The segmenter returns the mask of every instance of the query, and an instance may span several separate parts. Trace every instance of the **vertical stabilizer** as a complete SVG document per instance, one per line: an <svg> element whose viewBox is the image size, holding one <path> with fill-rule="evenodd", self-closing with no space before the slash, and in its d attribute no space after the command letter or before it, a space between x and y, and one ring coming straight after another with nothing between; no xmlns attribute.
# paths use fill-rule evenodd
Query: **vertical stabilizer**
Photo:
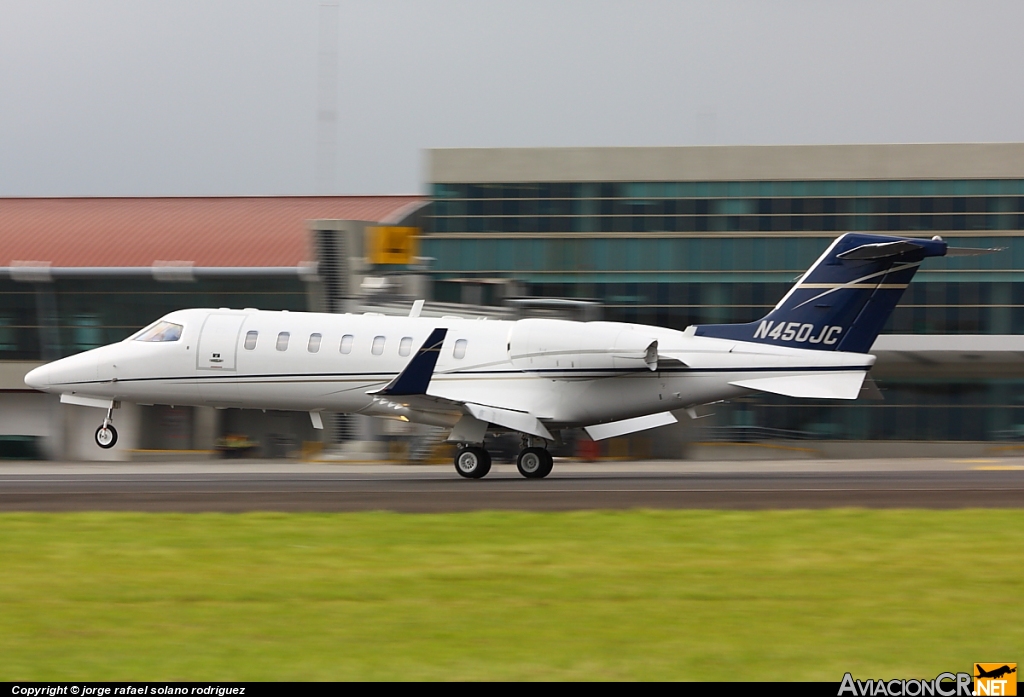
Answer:
<svg viewBox="0 0 1024 697"><path fill-rule="evenodd" d="M945 256L947 244L938 237L930 240L851 233L847 233L836 239L815 263L797 282L768 315L754 323L726 325L696 325L694 335L828 351L868 352L921 263L926 257Z"/></svg>

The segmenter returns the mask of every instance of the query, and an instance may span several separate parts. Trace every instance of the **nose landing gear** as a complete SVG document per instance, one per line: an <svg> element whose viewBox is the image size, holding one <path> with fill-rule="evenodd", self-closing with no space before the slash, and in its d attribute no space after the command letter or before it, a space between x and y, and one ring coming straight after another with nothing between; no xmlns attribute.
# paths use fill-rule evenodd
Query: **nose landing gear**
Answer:
<svg viewBox="0 0 1024 697"><path fill-rule="evenodd" d="M95 431L95 440L98 446L104 449L112 448L117 443L117 432L113 425L102 425Z"/></svg>
<svg viewBox="0 0 1024 697"><path fill-rule="evenodd" d="M111 422L112 416L113 404L108 409L102 424L96 431L94 436L96 444L101 448L106 449L110 449L116 444L118 436L117 432Z"/></svg>

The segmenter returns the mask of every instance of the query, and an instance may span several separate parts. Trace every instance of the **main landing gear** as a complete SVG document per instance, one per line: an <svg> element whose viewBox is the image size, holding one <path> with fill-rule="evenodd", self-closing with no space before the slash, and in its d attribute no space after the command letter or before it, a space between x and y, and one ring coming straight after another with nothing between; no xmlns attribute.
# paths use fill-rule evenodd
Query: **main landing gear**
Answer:
<svg viewBox="0 0 1024 697"><path fill-rule="evenodd" d="M111 448L116 444L118 437L117 431L111 423L113 406L111 406L108 410L101 426L96 430L94 438L96 443L100 448L107 449Z"/></svg>
<svg viewBox="0 0 1024 697"><path fill-rule="evenodd" d="M524 439L523 448L519 453L517 459L517 469L523 477L531 479L542 479L552 472L553 458L546 448L532 445L533 439ZM459 448L454 459L455 469L460 476L467 478L477 479L485 477L491 469L491 456L484 447L467 445Z"/></svg>
<svg viewBox="0 0 1024 697"><path fill-rule="evenodd" d="M553 458L546 448L540 447L527 447L519 452L517 459L517 468L520 474L524 477L534 479L538 479L546 477L552 471L553 465Z"/></svg>
<svg viewBox="0 0 1024 697"><path fill-rule="evenodd" d="M466 478L478 479L487 475L491 467L491 456L485 448L476 446L468 446L458 450L455 456L455 468L459 475Z"/></svg>

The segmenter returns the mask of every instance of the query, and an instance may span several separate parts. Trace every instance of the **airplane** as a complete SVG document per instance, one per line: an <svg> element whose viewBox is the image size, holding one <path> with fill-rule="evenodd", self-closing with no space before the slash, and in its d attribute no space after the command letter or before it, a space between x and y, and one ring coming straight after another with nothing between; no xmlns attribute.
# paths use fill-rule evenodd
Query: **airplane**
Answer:
<svg viewBox="0 0 1024 697"><path fill-rule="evenodd" d="M67 357L31 370L24 379L30 388L61 395L62 402L106 410L94 438L100 448L111 448L118 441L112 415L122 402L307 411L315 428L322 428L322 411L361 414L449 428L448 441L458 445L453 464L459 476L474 479L488 475L492 460L483 443L488 430L521 434L518 473L533 480L548 476L554 463L548 449L565 429L581 427L596 441L677 422L673 410L695 416L695 407L758 392L814 399L856 399L875 359L868 351L924 258L998 251L949 248L939 236L927 239L847 233L837 237L765 317L752 323L691 325L683 331L639 324L530 318L513 321L420 316L423 301L416 301L408 317L225 309L185 309L172 312L122 341Z"/></svg>
<svg viewBox="0 0 1024 697"><path fill-rule="evenodd" d="M997 668L990 671L986 671L980 667L980 664L976 664L977 678L990 678L997 679L1009 674L1016 672L1016 667L1011 668L1009 665L1005 664Z"/></svg>

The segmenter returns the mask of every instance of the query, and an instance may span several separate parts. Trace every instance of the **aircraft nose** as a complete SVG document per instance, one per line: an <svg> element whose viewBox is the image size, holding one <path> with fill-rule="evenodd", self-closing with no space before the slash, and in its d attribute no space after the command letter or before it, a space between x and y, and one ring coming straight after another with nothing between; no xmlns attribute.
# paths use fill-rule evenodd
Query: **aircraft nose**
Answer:
<svg viewBox="0 0 1024 697"><path fill-rule="evenodd" d="M50 385L49 373L50 369L50 365L43 365L28 372L25 376L24 381L27 386L39 390L46 390Z"/></svg>

